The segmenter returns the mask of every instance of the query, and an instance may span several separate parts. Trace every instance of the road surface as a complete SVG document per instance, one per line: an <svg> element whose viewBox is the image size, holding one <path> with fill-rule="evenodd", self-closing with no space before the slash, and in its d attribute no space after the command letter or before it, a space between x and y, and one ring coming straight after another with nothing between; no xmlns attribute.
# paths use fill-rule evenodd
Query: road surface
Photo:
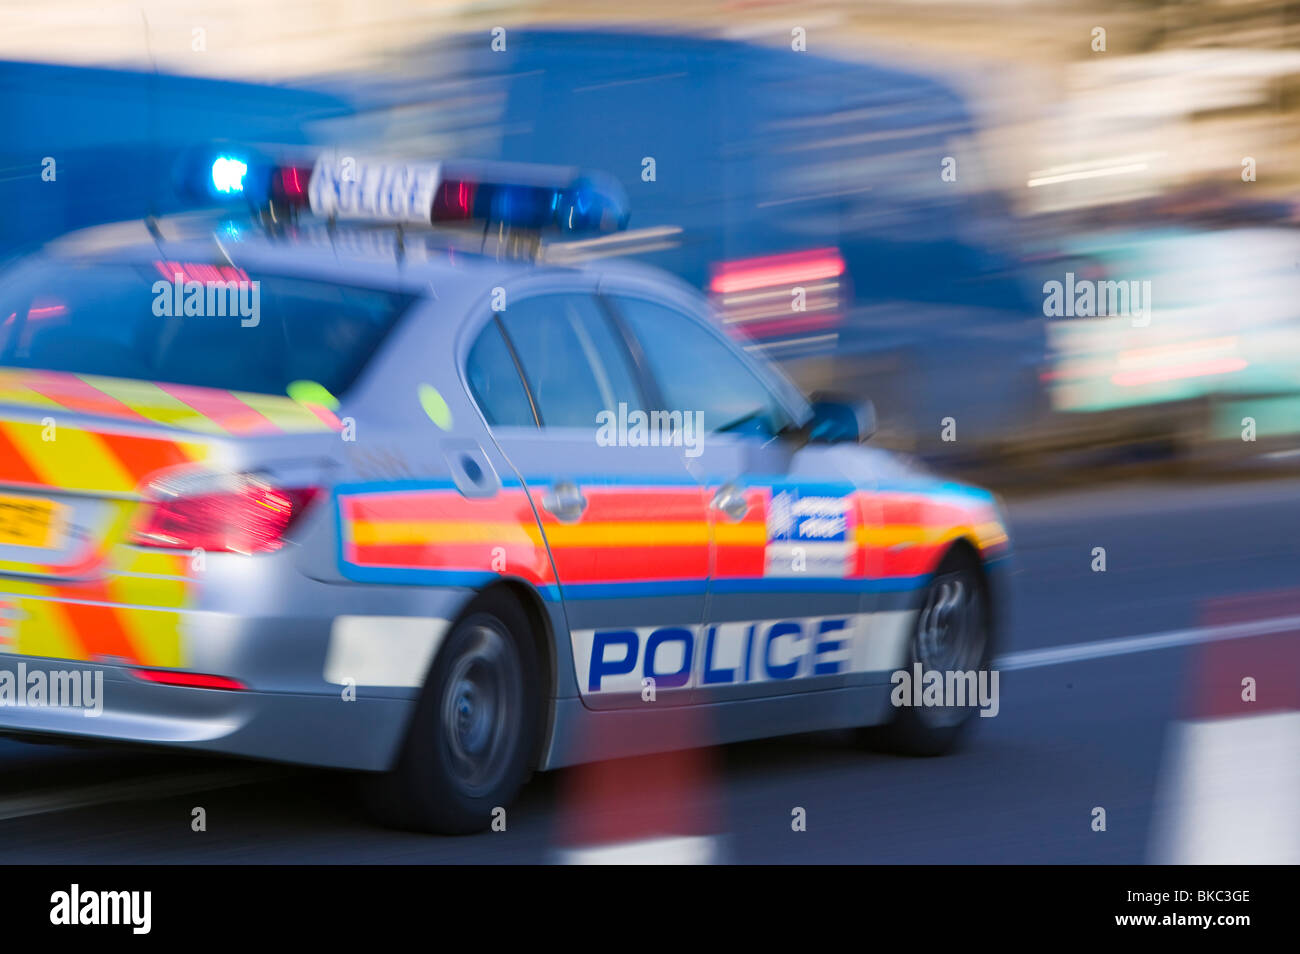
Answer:
<svg viewBox="0 0 1300 954"><path fill-rule="evenodd" d="M1001 710L995 718L981 719L963 752L940 759L905 759L856 747L842 735L800 736L553 773L534 778L506 819L506 830L455 839L386 831L366 820L348 775L163 753L69 748L0 739L0 842L5 862L14 863L341 863L538 862L574 859L574 831L620 831L645 854L742 862L956 863L969 862L1135 863L1166 860L1215 860L1226 849L1253 855L1239 860L1296 860L1300 835L1291 819L1300 743L1294 724L1300 664L1300 584L1295 575L1300 542L1300 480L1207 486L1131 485L1042 495L1009 505L1017 556L1011 628L1001 654ZM1242 674L1258 680L1259 705L1225 724L1210 718L1233 708ZM1233 849L1185 835L1193 824L1227 833ZM194 808L204 809L206 831L191 830ZM1106 571L1093 571L1096 547L1105 547ZM806 831L791 827L798 808L804 809ZM1095 830L1095 808L1105 809L1105 831Z"/></svg>

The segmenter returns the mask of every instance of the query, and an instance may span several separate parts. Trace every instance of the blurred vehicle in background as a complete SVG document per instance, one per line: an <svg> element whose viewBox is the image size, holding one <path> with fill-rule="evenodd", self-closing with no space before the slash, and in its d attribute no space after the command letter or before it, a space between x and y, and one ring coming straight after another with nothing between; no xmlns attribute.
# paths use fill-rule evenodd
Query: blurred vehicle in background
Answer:
<svg viewBox="0 0 1300 954"><path fill-rule="evenodd" d="M130 218L169 214L189 208L193 202L176 191L171 176L177 157L194 143L221 140L305 143L303 130L311 120L344 114L348 108L342 100L320 93L285 87L141 72L0 61L0 98L5 108L5 128L0 150L0 203L5 210L4 228L0 230L0 259L74 229Z"/></svg>
<svg viewBox="0 0 1300 954"><path fill-rule="evenodd" d="M709 293L731 331L752 349L775 359L805 388L827 388L871 398L879 409L882 443L955 459L1031 443L1049 422L1041 375L1046 352L1040 301L1023 280L1013 216L982 175L974 122L963 98L941 80L883 65L844 62L800 52L720 39L599 30L511 30L505 51L496 51L482 33L439 42L396 62L391 76L340 76L325 85L357 110L323 136L331 140L381 142L392 149L595 166L617 175L634 201L636 229L681 228L633 251ZM955 441L942 441L943 421L955 417Z"/></svg>
<svg viewBox="0 0 1300 954"><path fill-rule="evenodd" d="M1050 360L1045 376L1054 408L1074 422L1061 430L1069 445L1145 442L1162 445L1171 456L1238 459L1244 432L1251 434L1256 454L1291 447L1300 428L1300 320L1300 233L1291 224L1292 207L1284 203L1229 203L1195 191L1112 210L1094 210L1084 222L1058 223L1054 252L1042 255L1034 266L1044 281L1061 281L1068 274L1085 281L1150 282L1149 320L1136 323L1128 317L1047 319Z"/></svg>

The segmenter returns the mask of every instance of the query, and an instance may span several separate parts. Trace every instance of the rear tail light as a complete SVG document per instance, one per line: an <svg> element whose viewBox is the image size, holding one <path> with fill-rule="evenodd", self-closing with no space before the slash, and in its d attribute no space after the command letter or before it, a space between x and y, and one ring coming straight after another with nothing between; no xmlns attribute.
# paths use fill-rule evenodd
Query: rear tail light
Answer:
<svg viewBox="0 0 1300 954"><path fill-rule="evenodd" d="M141 680L168 686L236 691L246 690L247 686L237 680L224 676L168 670L131 669L129 674Z"/></svg>
<svg viewBox="0 0 1300 954"><path fill-rule="evenodd" d="M275 551L283 544L285 533L318 492L316 488L279 488L256 476L244 474L216 476L196 474L164 477L149 486L143 512L131 536L130 543L148 546L249 554Z"/></svg>

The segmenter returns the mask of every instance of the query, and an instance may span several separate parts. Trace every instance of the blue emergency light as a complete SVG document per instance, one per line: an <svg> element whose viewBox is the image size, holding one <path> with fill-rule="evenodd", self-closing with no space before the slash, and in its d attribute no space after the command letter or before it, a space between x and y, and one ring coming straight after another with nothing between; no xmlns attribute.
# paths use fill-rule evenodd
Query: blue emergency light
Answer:
<svg viewBox="0 0 1300 954"><path fill-rule="evenodd" d="M211 170L212 183L217 192L225 194L242 193L244 189L244 178L248 171L248 165L237 157L221 155L213 162Z"/></svg>
<svg viewBox="0 0 1300 954"><path fill-rule="evenodd" d="M256 207L265 205L270 199L270 184L275 164L270 158L253 149L222 144L218 147L199 147L186 150L177 158L173 173L174 183L177 191L182 197L205 204L238 202Z"/></svg>

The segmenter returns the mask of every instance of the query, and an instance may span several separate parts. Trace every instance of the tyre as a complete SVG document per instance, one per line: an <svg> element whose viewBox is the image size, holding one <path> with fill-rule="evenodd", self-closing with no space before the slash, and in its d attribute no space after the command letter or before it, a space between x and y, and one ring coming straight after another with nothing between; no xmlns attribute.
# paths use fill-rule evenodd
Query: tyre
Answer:
<svg viewBox="0 0 1300 954"><path fill-rule="evenodd" d="M955 548L946 555L927 586L909 642L906 666L910 674L919 661L923 672L987 671L991 665L993 646L990 606L987 587L976 557L965 548ZM905 755L928 756L942 755L956 747L978 711L978 699L965 706L895 706L893 720L872 735L890 749Z"/></svg>
<svg viewBox="0 0 1300 954"><path fill-rule="evenodd" d="M381 821L390 826L438 834L465 834L487 829L492 821L494 808L507 808L529 776L537 749L540 726L539 668L527 618L521 608L509 599L484 597L472 604L446 637L435 658L416 707L399 760L391 771L365 779L366 801Z"/></svg>

